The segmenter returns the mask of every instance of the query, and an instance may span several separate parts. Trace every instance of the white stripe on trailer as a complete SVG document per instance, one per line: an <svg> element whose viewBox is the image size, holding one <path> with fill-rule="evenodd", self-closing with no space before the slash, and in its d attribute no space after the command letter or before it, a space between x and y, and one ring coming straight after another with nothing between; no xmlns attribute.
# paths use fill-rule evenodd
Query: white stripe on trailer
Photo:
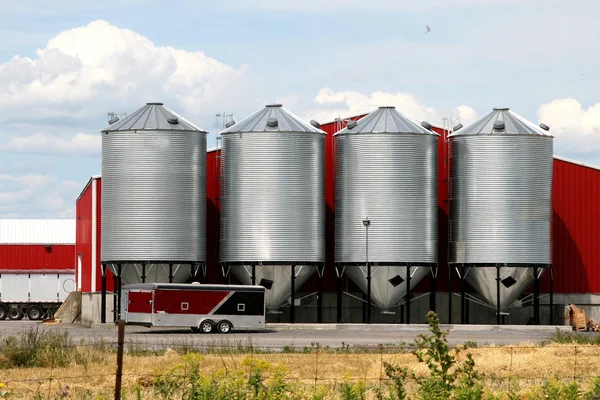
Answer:
<svg viewBox="0 0 600 400"><path fill-rule="evenodd" d="M212 315L235 293L235 291L230 291L228 295L215 306L208 314L208 315Z"/></svg>

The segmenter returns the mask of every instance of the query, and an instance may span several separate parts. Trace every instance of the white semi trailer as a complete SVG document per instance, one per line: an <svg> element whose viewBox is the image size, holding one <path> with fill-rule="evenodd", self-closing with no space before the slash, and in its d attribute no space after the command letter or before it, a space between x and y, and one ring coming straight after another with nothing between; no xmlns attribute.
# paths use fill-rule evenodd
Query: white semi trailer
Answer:
<svg viewBox="0 0 600 400"><path fill-rule="evenodd" d="M25 315L31 320L40 320L47 316L54 315L69 293L75 290L74 271L62 270L0 270L0 320L21 320Z"/></svg>

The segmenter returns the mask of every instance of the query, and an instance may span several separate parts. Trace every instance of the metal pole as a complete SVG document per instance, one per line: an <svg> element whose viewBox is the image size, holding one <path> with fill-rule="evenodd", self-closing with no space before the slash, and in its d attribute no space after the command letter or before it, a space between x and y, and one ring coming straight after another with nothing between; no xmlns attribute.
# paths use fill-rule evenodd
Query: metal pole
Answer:
<svg viewBox="0 0 600 400"><path fill-rule="evenodd" d="M322 266L321 265L321 270L318 277L317 309L317 323L322 323L322 305L323 289L322 284L324 271L324 267Z"/></svg>
<svg viewBox="0 0 600 400"><path fill-rule="evenodd" d="M539 286L539 282L538 269L537 265L535 265L533 270L534 276L534 325L539 325L540 323L540 312L539 291L540 287Z"/></svg>
<svg viewBox="0 0 600 400"><path fill-rule="evenodd" d="M122 272L122 266L123 265L119 264L117 265L118 271L118 279L117 277L118 282L117 293L118 293L117 298L117 313L118 319L116 320L121 320L121 288L122 276L121 278Z"/></svg>
<svg viewBox="0 0 600 400"><path fill-rule="evenodd" d="M367 277L367 305L366 303L367 311L367 324L371 324L371 300L372 302L371 283L372 276L371 271L371 265L369 264L368 249L368 237L369 225L368 223L365 225L366 229L366 255ZM368 222L368 217L367 220Z"/></svg>
<svg viewBox="0 0 600 400"><path fill-rule="evenodd" d="M406 323L409 324L411 323L411 294L412 296L411 287L411 265L407 263L406 269L407 273L406 280L407 285L406 298Z"/></svg>
<svg viewBox="0 0 600 400"><path fill-rule="evenodd" d="M436 267L432 267L430 270L430 297L429 301L430 305L429 310L435 312L436 310L436 291L437 293L436 283L437 265Z"/></svg>
<svg viewBox="0 0 600 400"><path fill-rule="evenodd" d="M550 325L553 325L554 323L553 308L554 310L553 291L553 268L551 265L550 270L550 288L549 286L550 292L550 319Z"/></svg>
<svg viewBox="0 0 600 400"><path fill-rule="evenodd" d="M173 283L173 264L169 264L169 283Z"/></svg>
<svg viewBox="0 0 600 400"><path fill-rule="evenodd" d="M465 281L465 267L460 268L461 274L460 278L461 278L460 286L461 284L461 324L465 324L466 322L466 312L465 308L466 304Z"/></svg>
<svg viewBox="0 0 600 400"><path fill-rule="evenodd" d="M496 278L497 282L496 286L497 290L497 318L497 325L501 325L500 305L501 298L500 293L500 265L496 265L497 271L497 276Z"/></svg>
<svg viewBox="0 0 600 400"><path fill-rule="evenodd" d="M107 276L106 268L107 268L106 264L101 264L101 272L102 276L101 281L101 323L106 323L106 301L107 281Z"/></svg>
<svg viewBox="0 0 600 400"><path fill-rule="evenodd" d="M117 290L118 284L118 279L116 275L113 275L113 321L114 323L118 322L117 317L117 298L118 294Z"/></svg>
<svg viewBox="0 0 600 400"><path fill-rule="evenodd" d="M291 304L290 317L290 321L291 323L295 323L295 263L292 263L291 268Z"/></svg>
<svg viewBox="0 0 600 400"><path fill-rule="evenodd" d="M337 316L336 320L338 324L342 322L342 315L343 301L342 297L343 293L343 284L342 280L343 276L340 274L337 279L338 283L337 288Z"/></svg>
<svg viewBox="0 0 600 400"><path fill-rule="evenodd" d="M252 262L251 265L251 283L252 285L256 285L256 266L254 262Z"/></svg>
<svg viewBox="0 0 600 400"><path fill-rule="evenodd" d="M448 305L449 309L448 316L448 324L452 324L452 268L449 264L448 266L449 274L449 282L448 301Z"/></svg>
<svg viewBox="0 0 600 400"><path fill-rule="evenodd" d="M144 263L143 262L142 267L141 282L144 283L145 283L146 279L146 264Z"/></svg>

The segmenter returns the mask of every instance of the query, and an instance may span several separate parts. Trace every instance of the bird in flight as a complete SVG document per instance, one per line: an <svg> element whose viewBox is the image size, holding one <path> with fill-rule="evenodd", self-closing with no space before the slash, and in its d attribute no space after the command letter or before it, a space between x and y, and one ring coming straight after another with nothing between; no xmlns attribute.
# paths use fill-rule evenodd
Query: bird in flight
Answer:
<svg viewBox="0 0 600 400"><path fill-rule="evenodd" d="M431 30L429 26L427 24L426 26L426 33L429 33Z"/></svg>

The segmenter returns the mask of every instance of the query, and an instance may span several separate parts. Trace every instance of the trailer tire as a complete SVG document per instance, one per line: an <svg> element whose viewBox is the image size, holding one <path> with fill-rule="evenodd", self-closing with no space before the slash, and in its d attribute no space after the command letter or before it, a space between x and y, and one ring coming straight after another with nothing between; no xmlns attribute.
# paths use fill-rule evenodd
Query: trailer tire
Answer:
<svg viewBox="0 0 600 400"><path fill-rule="evenodd" d="M44 317L44 313L42 309L38 306L32 306L27 309L27 315L28 319L33 321L42 319Z"/></svg>
<svg viewBox="0 0 600 400"><path fill-rule="evenodd" d="M199 330L202 334L203 333L207 334L212 332L214 328L213 322L208 320L206 321L202 321L200 325Z"/></svg>
<svg viewBox="0 0 600 400"><path fill-rule="evenodd" d="M5 320L7 317L8 311L6 307L4 306L0 306L0 320Z"/></svg>
<svg viewBox="0 0 600 400"><path fill-rule="evenodd" d="M217 329L219 333L224 334L230 333L232 329L232 325L229 321L223 320L225 321L220 321L217 326Z"/></svg>
<svg viewBox="0 0 600 400"><path fill-rule="evenodd" d="M10 308L8 312L8 318L11 320L19 320L23 319L24 315L23 311L20 308L16 307L14 308Z"/></svg>

